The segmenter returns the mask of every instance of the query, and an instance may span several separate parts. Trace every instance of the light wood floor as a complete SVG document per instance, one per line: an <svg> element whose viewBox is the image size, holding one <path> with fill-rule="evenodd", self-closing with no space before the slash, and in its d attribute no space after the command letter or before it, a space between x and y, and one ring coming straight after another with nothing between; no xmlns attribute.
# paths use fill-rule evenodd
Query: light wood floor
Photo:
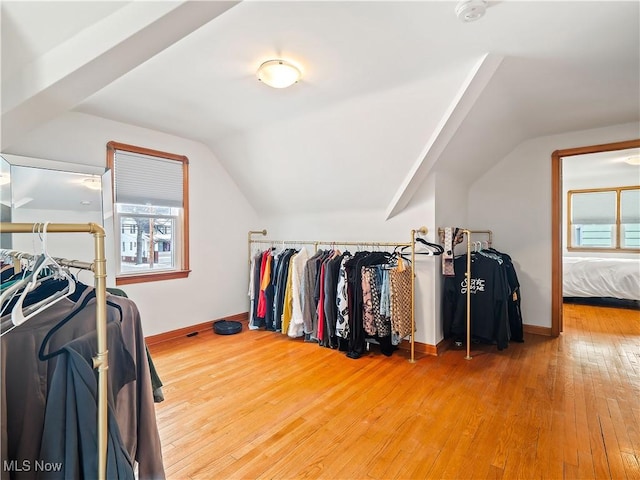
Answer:
<svg viewBox="0 0 640 480"><path fill-rule="evenodd" d="M565 305L564 333L558 338L527 335L523 344L514 343L501 353L491 346L476 347L471 361L465 360L463 350L449 350L439 357L423 357L411 365L403 351L388 358L376 352L355 361L341 353L270 332L245 330L240 334L227 337L206 333L159 344L150 349L163 382L166 401L156 406L168 479L288 479L311 478L352 479L470 479L475 478L534 479L586 478L640 479L640 311Z"/></svg>

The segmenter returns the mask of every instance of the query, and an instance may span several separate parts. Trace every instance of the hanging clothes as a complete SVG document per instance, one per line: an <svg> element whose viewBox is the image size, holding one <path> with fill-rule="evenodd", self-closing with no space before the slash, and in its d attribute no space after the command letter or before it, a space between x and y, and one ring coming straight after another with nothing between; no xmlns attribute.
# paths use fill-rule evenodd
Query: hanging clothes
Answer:
<svg viewBox="0 0 640 480"><path fill-rule="evenodd" d="M292 285L293 281L293 262L291 261L292 257L289 261L285 291L282 310L281 331L283 334L287 335L289 330L292 315L293 301L293 289Z"/></svg>
<svg viewBox="0 0 640 480"><path fill-rule="evenodd" d="M339 271L344 255L337 251L325 264L324 293L323 302L324 300L324 318L325 322L324 335L322 341L322 345L331 348L338 348L338 341L336 333L336 328L338 313L337 303L336 302Z"/></svg>
<svg viewBox="0 0 640 480"><path fill-rule="evenodd" d="M304 335L303 299L303 289L304 268L309 258L308 251L303 247L292 259L293 268L291 273L292 279L292 308L291 319L288 334L291 337L296 338Z"/></svg>
<svg viewBox="0 0 640 480"><path fill-rule="evenodd" d="M264 326L263 320L258 318L258 308L261 286L261 275L264 271L262 264L264 252L260 252L252 257L252 274L250 275L249 294L251 301L250 317L248 326L250 330L254 330Z"/></svg>
<svg viewBox="0 0 640 480"><path fill-rule="evenodd" d="M407 268L400 270L394 268L388 271L389 279L390 301L390 311L392 342L393 345L399 345L404 338L415 333L411 331L412 323L412 308L411 291L413 272L412 268Z"/></svg>
<svg viewBox="0 0 640 480"><path fill-rule="evenodd" d="M57 479L61 480L94 478L98 469L98 458L96 446L97 430L96 420L98 399L96 378L92 366L92 359L96 352L96 332L92 332L69 343L62 348L50 384L46 405L40 455L48 464L61 466L46 474L46 479ZM108 436L106 478L131 480L135 478L132 461L124 445L116 419L113 402L122 386L135 380L135 368L133 360L125 348L119 326L112 322L107 327L108 347L110 362L118 366L116 375L111 375L108 409Z"/></svg>
<svg viewBox="0 0 640 480"><path fill-rule="evenodd" d="M509 294L507 300L507 312L511 337L509 340L522 343L524 341L523 322L521 310L521 290L515 267L511 258L508 254L490 248L488 251L497 254L503 262L509 287Z"/></svg>
<svg viewBox="0 0 640 480"><path fill-rule="evenodd" d="M273 309L273 331L282 331L282 317L284 305L284 301L288 279L290 258L297 252L293 249L285 249L276 257L272 282L274 290Z"/></svg>
<svg viewBox="0 0 640 480"><path fill-rule="evenodd" d="M268 306L267 290L271 285L271 266L273 258L270 250L263 252L260 275L260 288L257 312L257 317L263 319L267 316Z"/></svg>
<svg viewBox="0 0 640 480"><path fill-rule="evenodd" d="M315 299L315 291L316 277L318 272L319 260L326 253L322 250L318 250L306 263L303 272L302 290L301 294L303 298L303 325L305 337L310 337L314 332L314 324L317 324L317 302Z"/></svg>
<svg viewBox="0 0 640 480"><path fill-rule="evenodd" d="M349 337L349 311L348 290L347 271L346 273L345 263L351 259L351 255L347 251L341 260L339 268L336 292L336 305L337 309L336 328L336 335L339 341L342 340L347 340ZM342 350L346 350L346 345L344 348L340 346L338 347Z"/></svg>
<svg viewBox="0 0 640 480"><path fill-rule="evenodd" d="M466 277L466 254L455 258L455 276L445 278L443 307L443 323L445 338L453 337L457 342L466 337L466 295L469 288L471 293L471 310L472 314L471 331L472 337L478 341L489 343L496 343L499 350L507 348L510 336L507 307L507 299L510 293L505 269L502 264L495 259L476 253L471 256L471 279L469 283Z"/></svg>
<svg viewBox="0 0 640 480"><path fill-rule="evenodd" d="M256 322L249 322L252 329L259 328L261 318L267 330L281 331L293 338L304 336L305 341L317 342L320 346L345 351L350 358L359 358L367 348L367 342L379 343L381 353L391 355L403 338L411 334L412 276L410 269L392 280L391 273L403 252L362 251L353 255L347 252L319 250L311 257L304 248L299 253L292 249L287 249L279 253L269 265L270 249L252 260L254 281L250 283L249 291L259 298L255 316ZM256 289L256 278L260 278L260 290ZM433 250L429 249L429 255L441 254ZM272 312L272 320L268 319L270 308ZM426 244L441 249L438 245Z"/></svg>
<svg viewBox="0 0 640 480"><path fill-rule="evenodd" d="M347 356L351 358L358 358L365 352L365 333L363 325L363 316L364 308L363 304L362 271L362 267L378 264L386 263L390 255L385 252L357 252L345 265L348 282L351 286L352 298L349 302L349 327L350 333Z"/></svg>
<svg viewBox="0 0 640 480"><path fill-rule="evenodd" d="M42 450L51 452L50 435L44 436L47 402L63 398L65 403L74 397L59 397L53 383L54 377L62 381L70 375L74 378L86 379L81 361L70 349L78 353L82 349L71 342L95 332L95 291L93 287L77 283L78 296L64 298L2 336L1 388L2 430L2 461L33 462L42 458ZM134 379L128 378L130 365L115 354L107 372L111 389L112 408L120 435L121 446L132 461L138 463L138 478L164 478L161 446L156 423L153 392L145 344L138 309L128 298L107 295L107 327L111 332L115 328L119 329L123 346L133 363ZM11 478L30 478L27 472L12 472ZM11 321L8 313L0 322L4 331ZM91 397L92 386L88 385L81 395ZM58 351L66 352L47 360L47 354ZM87 411L78 412L83 419ZM117 344L108 347L118 351ZM113 341L115 337L112 333L108 340ZM112 440L118 440L114 433Z"/></svg>

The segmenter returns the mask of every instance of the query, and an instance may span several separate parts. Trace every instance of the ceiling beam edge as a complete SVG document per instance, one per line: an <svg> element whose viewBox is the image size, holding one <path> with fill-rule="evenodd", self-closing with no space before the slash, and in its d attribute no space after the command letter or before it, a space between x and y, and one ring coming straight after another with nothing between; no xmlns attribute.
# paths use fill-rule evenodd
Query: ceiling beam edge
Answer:
<svg viewBox="0 0 640 480"><path fill-rule="evenodd" d="M475 64L437 126L429 140L405 178L386 210L385 217L387 221L401 212L407 205L419 187L437 162L440 156L488 84L504 58L503 56L487 53Z"/></svg>
<svg viewBox="0 0 640 480"><path fill-rule="evenodd" d="M105 19L91 29L87 29L34 62L3 86L3 100L1 149L4 150L22 136L42 124L69 110L107 85L212 20L240 2L236 1L214 2L199 2L187 1L176 6L164 3L135 2ZM153 10L142 15L139 9L153 5ZM123 27L124 19L128 20Z"/></svg>

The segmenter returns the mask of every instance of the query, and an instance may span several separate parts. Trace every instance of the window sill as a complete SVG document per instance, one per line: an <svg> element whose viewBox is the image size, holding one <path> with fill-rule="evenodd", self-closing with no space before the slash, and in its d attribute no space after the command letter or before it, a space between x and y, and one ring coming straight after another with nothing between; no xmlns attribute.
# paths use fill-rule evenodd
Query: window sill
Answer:
<svg viewBox="0 0 640 480"><path fill-rule="evenodd" d="M183 278L187 278L192 270L184 270L180 271L174 271L159 273L149 273L145 274L121 276L116 278L116 285L122 285L151 282L175 279Z"/></svg>
<svg viewBox="0 0 640 480"><path fill-rule="evenodd" d="M634 248L622 248L600 247L568 247L566 251L572 252L576 252L605 253L639 253L640 249Z"/></svg>

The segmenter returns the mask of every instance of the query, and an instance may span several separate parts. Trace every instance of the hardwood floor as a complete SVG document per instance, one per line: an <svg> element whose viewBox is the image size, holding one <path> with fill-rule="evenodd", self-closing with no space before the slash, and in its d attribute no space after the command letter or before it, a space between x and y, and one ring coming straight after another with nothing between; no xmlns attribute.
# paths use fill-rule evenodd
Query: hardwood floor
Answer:
<svg viewBox="0 0 640 480"><path fill-rule="evenodd" d="M152 346L153 359L164 384L165 401L156 406L167 476L171 479L288 479L311 478L352 479L486 479L574 479L583 478L640 479L640 311L566 304L564 312L564 333L558 338L527 335L523 344L513 343L501 353L493 346L474 346L472 360L464 360L464 350L449 350L438 357L423 357L411 365L405 352L397 352L388 358L376 351L358 360L349 359L342 353L271 332L243 330L239 335L225 336L205 333Z"/></svg>

